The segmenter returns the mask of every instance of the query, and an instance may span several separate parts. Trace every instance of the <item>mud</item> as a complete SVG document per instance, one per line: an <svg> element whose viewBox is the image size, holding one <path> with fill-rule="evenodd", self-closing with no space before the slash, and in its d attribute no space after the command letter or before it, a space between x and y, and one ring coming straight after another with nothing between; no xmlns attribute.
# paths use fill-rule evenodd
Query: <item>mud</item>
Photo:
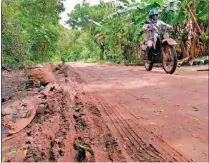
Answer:
<svg viewBox="0 0 209 163"><path fill-rule="evenodd" d="M185 161L189 160L202 161L208 161L208 146L207 148L208 140L207 136L208 134L208 87L207 81L208 77L208 72L199 72L196 70L208 68L207 66L185 67L178 68L174 75L168 75L160 68L154 68L152 72L146 72L143 67L134 66L130 67L114 65L96 64L71 63L70 66L74 68L76 72L81 76L85 84L82 89L87 95L92 94L91 100L96 105L111 131L112 135L116 138L122 152L128 161ZM193 106L197 106L200 109L196 112L193 111Z"/></svg>
<svg viewBox="0 0 209 163"><path fill-rule="evenodd" d="M7 157L7 161L49 162L74 162L101 162L118 161L122 162L129 161L193 161L208 161L208 137L208 119L207 115L208 111L208 103L207 72L200 72L185 68L181 68L173 75L167 75L160 68L156 68L151 72L144 71L142 67L138 67L134 66L130 67L106 64L67 63L58 65L54 68L49 70L55 77L54 83L50 83L42 89L34 89L26 92L33 96L26 96L5 102L2 107L3 115L2 119L10 119L13 121L23 118L28 110L27 101L36 109L36 115L30 124L23 130L13 135L6 134L8 125L3 126L4 136L5 140L2 145L2 154ZM199 109L196 112L192 110L193 105ZM26 80L22 78L22 83ZM25 155L23 151L27 151Z"/></svg>

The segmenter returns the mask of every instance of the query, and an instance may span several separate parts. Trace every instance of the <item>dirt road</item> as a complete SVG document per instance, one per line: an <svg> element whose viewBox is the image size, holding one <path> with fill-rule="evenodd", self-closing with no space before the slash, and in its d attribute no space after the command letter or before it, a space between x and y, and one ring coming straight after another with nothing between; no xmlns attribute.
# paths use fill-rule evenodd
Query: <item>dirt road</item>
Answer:
<svg viewBox="0 0 209 163"><path fill-rule="evenodd" d="M83 88L85 92L93 95L96 104L99 109L112 133L118 140L118 142L124 154L129 161L134 161L138 158L140 160L149 161L153 158L159 160L162 158L168 159L174 155L181 158L180 153L184 156L197 161L208 161L208 85L208 72L198 72L196 68L181 68L173 75L165 74L161 68L154 68L152 72L146 72L143 67L135 67L115 66L96 64L72 63L71 65L84 81ZM163 155L159 157L155 152L155 148ZM155 147L153 148L143 143L151 144ZM200 110L194 111L195 107Z"/></svg>
<svg viewBox="0 0 209 163"><path fill-rule="evenodd" d="M145 71L143 67L134 66L130 67L120 65L102 64L72 63L68 63L58 66L54 72L56 79L55 86L48 84L50 92L37 92L34 97L36 102L35 106L41 106L47 110L37 114L34 121L24 130L17 134L16 138L10 140L3 144L4 149L3 154L7 152L8 147L17 142L20 142L17 146L25 143L24 147L20 147L21 150L28 149L27 157L22 160L15 155L11 161L101 161L165 161L200 161L204 162L208 161L208 72L200 71L196 70L200 68L209 68L207 67L198 67L178 68L175 74L171 75L165 74L162 68L155 68L150 72Z"/></svg>

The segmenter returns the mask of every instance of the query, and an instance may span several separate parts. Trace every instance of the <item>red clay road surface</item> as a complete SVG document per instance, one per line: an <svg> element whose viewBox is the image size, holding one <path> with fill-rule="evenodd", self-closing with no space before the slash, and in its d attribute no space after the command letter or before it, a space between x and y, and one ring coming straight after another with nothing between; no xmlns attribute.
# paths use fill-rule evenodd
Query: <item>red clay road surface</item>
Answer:
<svg viewBox="0 0 209 163"><path fill-rule="evenodd" d="M8 101L3 106L4 116L4 132L7 131L7 125L10 121L5 118L10 110L15 120L17 108L24 110L30 106L36 109L36 114L33 120L27 127L16 134L5 138L2 144L2 152L8 161L15 162L50 162L94 162L134 162L138 161L143 162L166 162L171 161L176 162L191 161L204 162L208 161L208 71L197 71L197 69L205 69L209 67L205 66L197 67L178 68L174 75L170 75L165 73L162 68L155 68L150 72L145 71L143 67L136 66L130 67L121 65L105 64L67 63L65 64L56 65L52 73L55 77L55 83L51 83L46 86L44 91L34 90L30 91L33 97L29 96L21 100ZM27 154L23 154L26 148ZM17 114L21 114L20 110Z"/></svg>
<svg viewBox="0 0 209 163"><path fill-rule="evenodd" d="M117 141L124 157L126 161L163 161L174 160L185 161L189 160L196 161L208 161L208 71L197 71L197 69L207 69L207 66L199 67L178 68L174 75L170 75L165 73L162 68L155 68L150 72L145 71L143 67L136 67L138 66L128 67L119 65L76 63L68 63L69 67L72 67L82 80L82 89L86 94L92 97L92 102L96 105L104 119L112 134Z"/></svg>

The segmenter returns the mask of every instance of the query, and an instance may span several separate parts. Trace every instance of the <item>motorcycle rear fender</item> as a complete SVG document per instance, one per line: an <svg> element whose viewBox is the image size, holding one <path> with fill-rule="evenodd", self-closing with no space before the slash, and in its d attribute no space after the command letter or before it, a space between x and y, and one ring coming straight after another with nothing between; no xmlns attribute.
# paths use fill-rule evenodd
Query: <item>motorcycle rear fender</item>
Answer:
<svg viewBox="0 0 209 163"><path fill-rule="evenodd" d="M177 43L174 39L168 38L167 39L163 39L162 44L163 42L163 44L167 42L167 44L172 46L173 45L177 45Z"/></svg>

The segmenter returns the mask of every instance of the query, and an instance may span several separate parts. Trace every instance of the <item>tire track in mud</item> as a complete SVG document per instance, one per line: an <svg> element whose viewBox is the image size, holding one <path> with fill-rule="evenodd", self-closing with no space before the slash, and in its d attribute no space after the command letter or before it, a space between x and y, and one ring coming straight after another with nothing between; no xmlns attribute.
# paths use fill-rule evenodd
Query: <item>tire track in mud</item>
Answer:
<svg viewBox="0 0 209 163"><path fill-rule="evenodd" d="M155 144L147 144L148 140L150 137L149 131L145 128L141 126L136 129L141 131L139 135L132 129L132 126L137 126L138 124L134 123L136 124L130 123L133 125L131 126L125 119L118 111L118 107L122 107L123 106L114 106L109 103L111 102L107 102L103 97L99 95L95 95L95 97L100 103L102 108L115 127L120 133L123 142L125 140L123 135L127 136L129 141L129 146L128 146L130 151L126 151L129 153L135 151L139 152L134 154L136 155L134 157L132 156L133 159L136 158L140 159L137 161L188 161L188 159L186 158L167 144L164 140L155 135L155 138L151 138L155 140ZM163 147L159 148L159 143L161 143L160 147L161 146ZM113 114L115 118L111 118ZM144 135L143 138L140 135ZM126 111L128 110L123 107ZM145 141L142 140L145 139Z"/></svg>
<svg viewBox="0 0 209 163"><path fill-rule="evenodd" d="M191 146L185 146L181 148L178 147L177 148L175 143L179 142L178 137L181 133L181 127L178 131L178 125L187 125L188 117L180 116L179 119L186 118L184 122L180 121L176 126L176 120L171 117L171 120L168 120L172 127L168 128L172 130L171 134L166 128L155 128L157 124L153 125L149 125L144 121L140 120L138 116L137 117L138 112L136 109L141 106L149 109L143 114L150 115L151 108L148 107L155 101L152 101L156 97L151 98L151 103L150 104L150 100L142 100L138 96L144 97L145 90L143 88L141 93L139 92L140 90L133 91L132 87L128 87L120 90L121 87L127 82L126 77L131 77L132 73L125 75L121 77L118 74L118 69L114 67L107 69L102 69L98 66L93 66L90 64L84 65L72 64L72 66L78 74L82 77L85 82L84 88L87 92L92 93L103 96L108 102L112 104L114 109L118 109L121 115L126 118L131 118L127 121L132 128L141 138L145 143L151 141L154 146L159 152L163 154L163 158L166 160L171 157L178 158L174 160L190 160L193 156L191 153L183 149L182 148L188 148ZM122 146L121 143L123 139L120 136L114 125L108 123L108 125L115 137L119 137L119 145ZM105 115L105 121L111 120L104 111L104 109L98 104L97 106L103 115ZM194 130L194 127L187 127L195 132L199 133L199 131ZM151 78L151 75L143 75L147 79ZM162 91L158 89L157 92L162 93ZM191 140L195 143L199 143L195 140ZM189 143L190 141L185 140L185 143ZM200 160L202 160L201 154L199 156ZM183 131L184 136L187 136L185 132ZM112 93L111 98L108 94ZM147 139L151 137L152 141ZM112 81L113 77L116 81ZM165 144L165 148L164 150L163 144ZM122 81L119 84L117 81ZM196 144L192 145L195 148ZM128 91L129 95L125 93ZM174 113L177 117L176 111ZM138 128L134 126L139 125ZM137 100L136 105L134 102ZM116 82L118 85L119 86L115 85ZM102 84L100 88L99 84ZM137 97L134 97L136 93ZM204 139L207 143L206 138ZM168 81L172 82L170 79ZM174 86L179 86L175 84ZM144 113L142 111L140 114ZM199 147L202 149L204 147ZM114 83L112 86L111 83ZM161 121L158 123L161 124ZM128 72L124 72L125 74ZM123 95L119 94L123 93ZM114 100L118 98L118 100ZM151 135L153 132L153 136ZM163 133L163 137L161 136ZM202 152L198 152L199 154ZM189 158L187 159L187 155ZM139 74L138 76L140 78Z"/></svg>
<svg viewBox="0 0 209 163"><path fill-rule="evenodd" d="M135 99L138 99L144 103L146 103L146 106L150 106L148 107L152 108L154 103L154 106L156 106L156 102L155 102L148 98L140 98L132 92L131 93L127 91L124 91L123 93L124 95L122 96L127 98L126 99L128 98L128 99L129 103L133 103ZM200 121L196 121L194 125L197 125L202 127L202 128L196 128L195 130L197 131L195 135L196 137L200 137L197 135L207 135L207 132L203 132L205 131L201 129L203 128L204 125L204 128L207 128L207 125L206 125ZM117 103L117 105L125 110L135 117L135 122L133 123L137 124L138 119L136 115L128 109L127 109L125 104L119 103ZM187 132L188 136L190 136L195 137L191 134L193 131L193 130L189 128L184 128L184 131ZM169 104L171 107L172 103L170 101L168 106L168 104L165 104L164 107L169 107ZM159 137L159 141L160 139L162 142L167 144L168 145L170 144L166 143L167 142ZM181 119L177 119L180 117L176 117L176 121L179 122L177 121L182 121ZM144 129L147 133L149 132L147 128L144 128ZM117 95L121 95L121 92L116 92ZM183 118L188 119L188 116L187 118L185 114ZM129 98L128 97L128 96L133 97L134 97L134 100L133 98ZM177 150L176 152L180 155L181 155ZM199 139L200 141L204 141L205 140ZM143 99L147 99L146 101ZM207 143L206 141L203 143ZM171 146L170 146L171 148L173 147ZM176 150L174 149L173 149L174 151ZM179 126L181 125L180 123ZM181 116L183 116L182 114ZM148 103L149 102L151 103Z"/></svg>
<svg viewBox="0 0 209 163"><path fill-rule="evenodd" d="M152 136L150 132L145 128L141 126L140 126L136 128L135 126L139 124L137 124L132 121L127 121L122 114L120 114L118 110L124 109L126 114L127 113L131 114L130 113L124 106L120 105L113 106L110 101L108 101L101 95L94 93L92 97L92 98L96 100L97 107L101 109L98 109L98 110L102 116L104 112L105 114L110 121L116 131L117 135L120 135L119 140L122 145L120 147L126 150L127 154L135 161L152 161L150 162L157 161L188 161L185 157L176 151L163 140L156 135ZM71 68L71 73L76 73L75 75L71 74L72 76L76 76L79 80L83 80L79 74L72 67L68 66L66 66ZM132 114L131 115L135 118L137 117ZM88 121L91 119L93 117L90 117ZM84 95L85 98L88 95ZM136 132L138 132L139 131L138 135ZM134 129L131 128L135 127ZM90 100L93 101L95 100ZM98 122L97 120L96 123Z"/></svg>
<svg viewBox="0 0 209 163"><path fill-rule="evenodd" d="M72 92L76 92L73 98L73 107L71 107L73 114L71 115L73 120L75 135L70 138L74 140L71 144L73 147L75 152L74 155L74 160L80 162L92 161L90 162L99 161L126 161L116 141L112 135L108 127L105 123L101 114L100 110L93 104L89 100L91 95L85 95L79 87L78 82L80 85L83 81L73 68L67 65L58 66L61 72L58 74L64 74L65 80L65 84L67 83L72 87L65 86L65 91L71 94L70 96L72 97ZM62 85L64 84L62 80L58 82ZM64 160L68 161L69 158L65 158ZM86 156L90 154L90 158Z"/></svg>
<svg viewBox="0 0 209 163"><path fill-rule="evenodd" d="M169 156L168 158L164 158L164 160L170 159L170 158L174 160L172 161L179 161L182 159L185 160L185 159L182 154L181 154L177 151L176 151L168 144L162 139L156 135L155 134L155 139L156 137L157 141L161 143L161 147L163 143L164 147L169 148L168 150L172 151L169 154L164 148L158 149L163 151L161 152L158 151L158 153L165 153ZM139 130L145 134L147 139L150 137L150 131L149 131L145 128L141 126L139 127L137 127L137 131L139 131ZM120 107L118 106L122 107L124 110L128 111L128 109L121 105L117 106ZM138 126L138 124L134 122L131 121L133 120L130 120L134 126ZM142 138L137 135L136 131L132 130L140 139L142 142ZM156 150L153 145L152 146L151 145L152 149ZM127 123L130 128L133 128L128 124L130 123ZM118 113L117 109L115 109L117 112L119 115L119 111ZM174 156L170 155L173 154L174 154ZM157 145L158 144L154 145L157 146ZM165 156L167 155L162 155ZM143 139L145 139L144 137ZM177 155L177 159L176 157ZM178 160L179 158L180 160Z"/></svg>
<svg viewBox="0 0 209 163"><path fill-rule="evenodd" d="M120 134L120 135L123 140L123 141L127 142L126 140L128 139L128 149L131 151L128 151L133 160L138 161L164 161L159 152L150 145L151 146L147 146L141 139L131 128L126 121L121 116L117 116L117 114L120 115L113 110L114 107L109 105L104 99L98 96L97 95L97 99L98 101L102 102L100 103L103 108L105 113L106 113L111 120L112 123ZM111 116L111 112L113 116L114 114L114 118L110 118ZM134 159L137 158L137 160ZM100 101L105 101L103 102Z"/></svg>
<svg viewBox="0 0 209 163"><path fill-rule="evenodd" d="M117 131L118 131L119 135L120 135L124 142L127 142L125 141L129 138L123 136L124 131L125 130L121 131L116 127L115 123L112 123ZM132 151L130 152L134 152L129 155L131 155L135 152L137 151L134 151L131 147L131 145L133 145L133 142L131 142L132 144L128 143L130 144L127 144L128 148ZM105 113L110 117L111 117L109 113L108 114L106 110L104 110ZM111 122L113 122L113 120L114 119L110 118ZM123 148L126 148L126 145L125 147L123 143ZM131 158L135 158L136 157L134 156ZM136 156L137 160L138 158L138 156ZM115 122L118 123L119 125L119 122Z"/></svg>

